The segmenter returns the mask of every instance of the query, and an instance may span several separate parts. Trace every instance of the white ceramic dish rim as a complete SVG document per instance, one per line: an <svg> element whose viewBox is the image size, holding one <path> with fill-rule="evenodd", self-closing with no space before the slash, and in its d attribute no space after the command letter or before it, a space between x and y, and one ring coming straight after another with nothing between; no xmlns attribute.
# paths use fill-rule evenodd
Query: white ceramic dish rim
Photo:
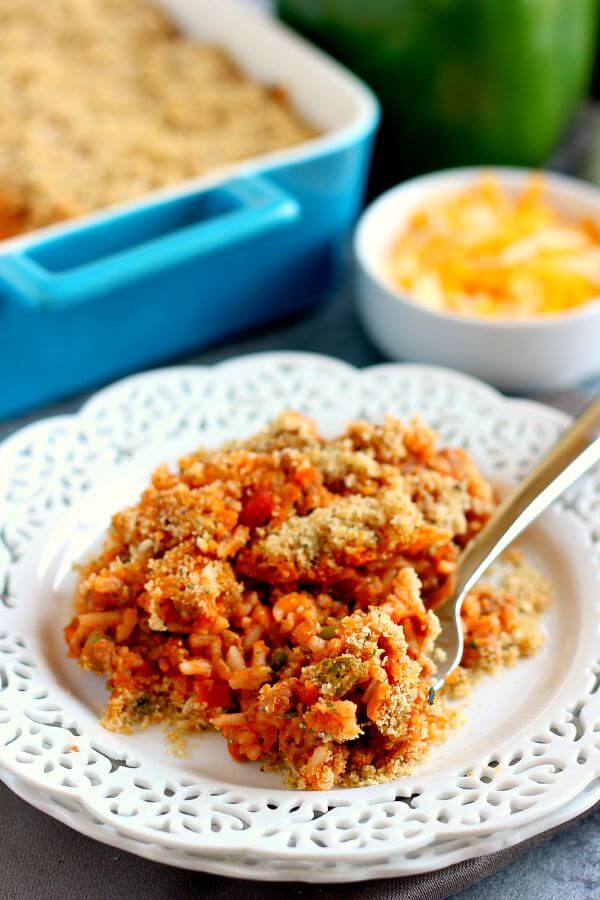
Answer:
<svg viewBox="0 0 600 900"><path fill-rule="evenodd" d="M117 465L115 452L135 452L132 435L148 443L148 426L157 429L157 439L180 418L185 431L184 403L189 418L190 401L203 402L202 417L205 430L211 415L226 419L230 434L252 430L279 408L293 404L318 417L343 417L365 413L379 418L384 408L407 414L412 408L411 391L418 393L424 405L433 403L449 428L460 426L460 403L470 409L474 419L469 428L484 428L472 440L490 441L493 435L486 432L486 414L502 430L518 424L517 438L530 442L524 460L526 466L554 439L569 419L536 403L509 400L474 379L434 367L387 364L360 371L338 361L310 354L278 353L243 357L210 369L187 367L162 370L128 378L96 394L75 417L57 417L30 425L5 442L0 452L0 485L16 463L20 477L14 483L16 502L7 483L5 547L31 542L31 538L19 538L47 509L50 474L38 472L39 484L34 486L31 453L59 454L55 461L66 457L72 467L73 441L85 434L85 452L98 448L97 478L106 473L101 464ZM21 781L39 790L51 790L58 796L79 800L93 816L112 824L130 837L195 851L202 848L218 856L242 847L266 858L307 859L378 858L383 846L365 837L347 842L346 814L359 819L360 811L380 807L392 821L395 845L414 850L436 837L465 837L524 825L554 810L576 795L600 772L594 729L600 719L595 648L597 621L585 628L586 656L580 660L575 686L572 677L562 696L560 709L544 710L542 720L548 731L537 720L527 725L532 734L544 730L543 759L533 760L532 780L525 769L505 791L503 810L489 808L487 821L439 820L426 819L429 829L407 829L407 798L424 783L417 773L393 785L316 794L257 788L236 788L235 793L244 795L246 808L275 801L282 820L277 840L266 848L264 835L227 833L228 842L209 833L182 840L182 833L161 832L137 810L132 819L110 808L109 797L99 798L80 773L78 783L73 770L66 781L60 764L47 773L39 767L55 753L35 745L33 738L12 740L0 750L0 764ZM596 483L582 481L562 511L587 547L596 587L599 568L597 537ZM24 649L13 630L3 638L4 661L16 686L12 700L13 713L24 716L26 702L37 703L31 676L23 675ZM127 749L108 736L104 744L113 748L96 766L108 786L118 787L129 767ZM476 794L474 801L481 807L498 753L481 758L471 773L463 773L464 791ZM305 839L314 826L299 827L327 812L333 823L327 838L333 843L318 848ZM36 717L36 740L54 740L58 723L68 727L73 715L61 709L47 726ZM517 793L524 785L531 793L533 778L546 798L521 807ZM568 764L556 773L556 759L569 759L575 748L588 754L580 766ZM124 397L135 397L146 419L136 434L135 413ZM80 483L61 486L67 506L82 492ZM515 739L502 747L503 767L515 753ZM101 771L109 758L126 762L116 768L120 775ZM161 417L152 406L161 396L172 414ZM11 713L0 717L0 737L10 731ZM509 796L518 803L513 815L504 815ZM15 616L9 608L2 615L10 632ZM286 843L291 835L290 822L301 843ZM57 510L50 510L48 523L55 529ZM262 808L258 822L275 819ZM37 489L33 506L27 492ZM18 503L18 496L24 489L28 499ZM227 803L227 796L218 805L219 815ZM74 739L60 726L66 741ZM91 468L83 474L86 481L92 474ZM64 476L59 464L55 477ZM194 432L197 443L204 432ZM6 571L10 572L10 559L5 560ZM88 739L77 736L78 745Z"/></svg>
<svg viewBox="0 0 600 900"><path fill-rule="evenodd" d="M491 331L502 331L554 329L574 320L584 321L600 314L600 297L592 299L580 307L557 314L519 319L511 318L489 318L432 309L412 298L410 294L400 289L382 273L381 260L376 261L366 247L369 232L376 227L377 219L383 209L398 207L398 231L405 218L401 212L406 195L439 184L440 194L474 183L480 176L492 173L497 177L500 185L511 188L520 187L532 176L541 172L527 168L494 166L475 166L445 169L407 180L383 193L363 212L357 224L353 241L354 255L360 267L386 292L394 297L397 302L403 303L431 318L440 321L446 320ZM597 218L600 225L600 189L593 184L571 176L544 170L542 174L551 200L553 192L569 196L570 200L597 207ZM390 236L390 244L395 236L393 232Z"/></svg>
<svg viewBox="0 0 600 900"><path fill-rule="evenodd" d="M521 828L473 837L461 847L453 848L454 841L433 841L409 856L398 854L380 862L375 860L362 866L344 863L333 868L326 866L320 867L317 860L301 865L289 860L277 867L267 860L234 858L228 859L216 859L198 854L184 853L154 844L143 843L120 833L110 826L94 821L84 809L76 805L70 808L52 796L32 789L6 773L0 773L5 784L24 801L63 824L101 843L123 850L150 861L179 868L232 878L274 882L343 883L426 874L482 856L509 848L563 825L584 814L600 801L600 783L596 782L572 800L552 813Z"/></svg>
<svg viewBox="0 0 600 900"><path fill-rule="evenodd" d="M134 200L110 205L97 211L0 241L0 255L27 248L42 239L76 231L83 225L100 222L153 203L162 198L175 198L206 188L213 188L233 178L260 173L266 168L274 170L329 154L360 139L374 129L379 120L379 107L377 99L369 87L338 62L273 17L237 0L192 0L153 0L188 32L190 21L201 32L208 22L218 25L219 43L229 50L235 34L244 34L244 50L251 55L253 36L260 34L268 38L272 47L283 49L290 59L298 61L344 99L354 109L344 124L323 125L323 133L299 145L250 158L194 178L190 178L147 193ZM303 112L310 121L320 117L310 112L316 108L320 98L302 90L302 80L298 77L294 85L289 84L289 73L283 70L272 75L271 82L283 83L290 88L294 104L300 103ZM262 66L269 62L263 59L255 64ZM234 58L239 56L231 49ZM249 65L241 65L245 71Z"/></svg>

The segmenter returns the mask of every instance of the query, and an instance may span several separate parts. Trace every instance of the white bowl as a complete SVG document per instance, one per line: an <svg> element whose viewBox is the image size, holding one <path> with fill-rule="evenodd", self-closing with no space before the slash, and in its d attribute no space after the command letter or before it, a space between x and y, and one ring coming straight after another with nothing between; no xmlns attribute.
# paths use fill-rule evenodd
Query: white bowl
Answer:
<svg viewBox="0 0 600 900"><path fill-rule="evenodd" d="M386 271L386 261L392 244L414 209L437 195L471 184L491 168L472 167L444 171L412 179L385 193L364 212L355 232L354 250L357 269L356 286L358 313L371 339L386 356L392 359L433 363L462 370L509 391L520 392L553 390L567 387L600 373L600 297L572 312L526 320L494 320L434 311L416 302L395 286ZM600 223L600 189L573 178L546 172L544 176L548 199L567 214L586 217ZM531 170L492 167L500 185L511 190L519 190L533 174Z"/></svg>

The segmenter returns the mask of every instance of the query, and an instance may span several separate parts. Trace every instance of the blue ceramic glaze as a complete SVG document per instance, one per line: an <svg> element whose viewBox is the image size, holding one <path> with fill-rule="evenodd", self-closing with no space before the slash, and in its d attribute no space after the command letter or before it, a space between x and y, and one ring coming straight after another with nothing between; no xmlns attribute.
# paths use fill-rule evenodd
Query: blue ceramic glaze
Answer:
<svg viewBox="0 0 600 900"><path fill-rule="evenodd" d="M341 268L342 248L362 203L378 111L374 103L372 116L358 128L295 156L286 162L263 166L219 185L152 199L78 223L74 222L18 243L0 255L0 417L6 417L189 351L315 305L334 287Z"/></svg>

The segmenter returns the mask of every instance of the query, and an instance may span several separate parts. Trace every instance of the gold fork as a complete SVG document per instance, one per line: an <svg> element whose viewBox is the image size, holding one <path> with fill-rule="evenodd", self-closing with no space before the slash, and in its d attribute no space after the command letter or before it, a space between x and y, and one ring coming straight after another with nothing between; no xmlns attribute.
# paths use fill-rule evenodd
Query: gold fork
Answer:
<svg viewBox="0 0 600 900"><path fill-rule="evenodd" d="M592 466L600 460L600 396L598 396L583 411L517 488L505 498L481 530L467 547L458 562L453 593L448 600L435 610L442 628L435 645L444 651L445 656L433 679L433 687L437 691L462 659L464 641L461 620L461 608L465 597L481 576L499 555L558 497Z"/></svg>

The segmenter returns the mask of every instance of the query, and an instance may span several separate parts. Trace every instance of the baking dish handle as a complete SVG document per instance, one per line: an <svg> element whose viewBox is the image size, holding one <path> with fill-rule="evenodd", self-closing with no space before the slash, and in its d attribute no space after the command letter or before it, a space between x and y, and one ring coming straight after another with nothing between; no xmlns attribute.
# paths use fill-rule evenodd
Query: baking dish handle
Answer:
<svg viewBox="0 0 600 900"><path fill-rule="evenodd" d="M301 214L297 201L265 176L251 175L191 194L161 200L92 222L27 246L23 250L0 257L0 281L20 300L32 306L55 310L67 308L195 259L221 251L294 222Z"/></svg>

